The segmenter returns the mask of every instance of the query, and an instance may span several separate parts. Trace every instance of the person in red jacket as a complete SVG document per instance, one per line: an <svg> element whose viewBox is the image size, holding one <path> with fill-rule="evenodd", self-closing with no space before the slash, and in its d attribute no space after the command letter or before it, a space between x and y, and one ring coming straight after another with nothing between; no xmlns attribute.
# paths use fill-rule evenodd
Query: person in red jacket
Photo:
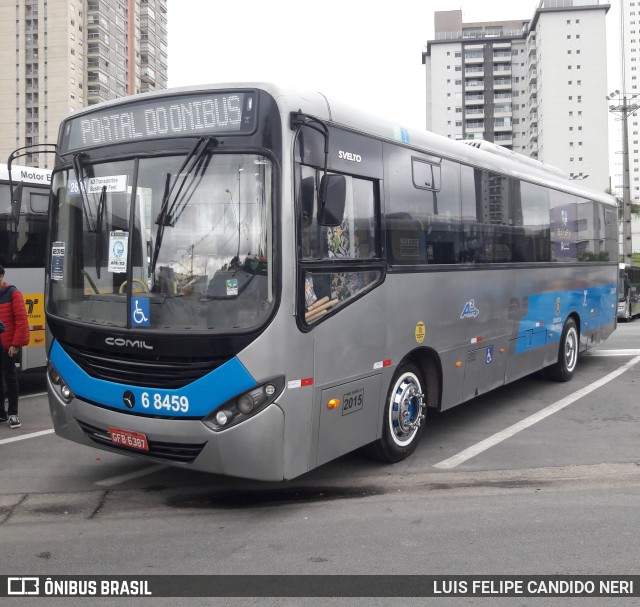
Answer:
<svg viewBox="0 0 640 607"><path fill-rule="evenodd" d="M20 427L21 423L18 417L18 407L19 391L17 373L15 363L15 357L22 347L28 345L30 338L28 320L23 297L19 290L14 286L4 282L5 269L0 264L0 322L4 324L5 330L0 335L1 346L0 351L0 366L5 382L0 381L0 423L8 420L10 428L15 429ZM8 413L4 409L5 396L5 384L8 401Z"/></svg>

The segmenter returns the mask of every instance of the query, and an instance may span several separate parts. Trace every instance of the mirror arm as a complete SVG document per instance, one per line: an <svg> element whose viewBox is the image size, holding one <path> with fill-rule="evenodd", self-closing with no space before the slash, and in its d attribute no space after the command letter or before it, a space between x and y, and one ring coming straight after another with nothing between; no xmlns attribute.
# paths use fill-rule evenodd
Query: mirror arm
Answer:
<svg viewBox="0 0 640 607"><path fill-rule="evenodd" d="M11 198L13 201L14 193L14 187L12 178L11 165L15 159L31 154L55 154L57 151L57 144L33 144L28 146L24 146L16 149L11 153L7 161L7 165L9 180Z"/></svg>
<svg viewBox="0 0 640 607"><path fill-rule="evenodd" d="M321 206L324 207L326 200L326 179L328 168L329 144L329 129L325 122L320 119L313 116L303 114L302 112L292 112L290 116L290 125L292 129L300 129L305 126L310 128L321 134L324 140L324 160L323 173L322 188L319 194Z"/></svg>

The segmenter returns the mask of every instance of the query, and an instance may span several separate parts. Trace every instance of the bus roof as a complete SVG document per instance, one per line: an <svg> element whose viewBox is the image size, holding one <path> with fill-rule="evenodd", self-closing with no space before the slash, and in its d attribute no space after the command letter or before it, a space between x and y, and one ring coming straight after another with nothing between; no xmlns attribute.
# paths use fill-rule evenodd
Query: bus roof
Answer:
<svg viewBox="0 0 640 607"><path fill-rule="evenodd" d="M257 89L265 91L276 99L283 117L288 117L290 112L300 111L349 129L371 135L465 163L562 190L575 195L617 206L617 201L613 196L587 188L579 182L570 179L559 169L492 143L479 140L469 141L456 141L418 127L404 125L387 118L380 118L335 98L329 98L319 91L302 90L266 82L232 82L204 85L194 85L149 92L96 104L67 116L68 121L91 112L128 103L175 95L221 90Z"/></svg>

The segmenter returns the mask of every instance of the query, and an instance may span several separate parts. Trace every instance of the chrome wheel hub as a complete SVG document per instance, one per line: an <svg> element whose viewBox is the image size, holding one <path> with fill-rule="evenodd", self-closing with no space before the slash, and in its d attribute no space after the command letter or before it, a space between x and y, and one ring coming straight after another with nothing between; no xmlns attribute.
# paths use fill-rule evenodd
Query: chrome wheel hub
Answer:
<svg viewBox="0 0 640 607"><path fill-rule="evenodd" d="M419 381L416 376L408 372L397 381L392 394L392 401L389 408L389 421L394 441L399 444L406 444L412 440L423 418L423 412L424 404Z"/></svg>

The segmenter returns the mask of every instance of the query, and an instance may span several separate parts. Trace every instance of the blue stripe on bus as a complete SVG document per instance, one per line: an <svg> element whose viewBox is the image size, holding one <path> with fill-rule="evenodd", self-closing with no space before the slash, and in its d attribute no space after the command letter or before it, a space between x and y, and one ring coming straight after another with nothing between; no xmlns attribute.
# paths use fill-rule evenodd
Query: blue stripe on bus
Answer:
<svg viewBox="0 0 640 607"><path fill-rule="evenodd" d="M600 287L592 287L581 290L555 292L532 295L528 297L528 311L526 316L521 319L515 351L516 354L526 352L550 342L559 341L562 333L564 322L570 312L577 312L583 324L580 330L591 330L614 323L617 310L617 286L612 284Z"/></svg>
<svg viewBox="0 0 640 607"><path fill-rule="evenodd" d="M257 386L256 382L237 358L233 358L221 366L195 381L181 388L173 390L135 386L107 381L90 376L73 361L56 340L51 347L50 360L76 397L114 409L144 415L182 418L205 417L228 400ZM124 404L123 393L128 390L134 394L135 404L131 410ZM187 411L183 410L188 401ZM147 407L143 406L144 401L148 403Z"/></svg>

